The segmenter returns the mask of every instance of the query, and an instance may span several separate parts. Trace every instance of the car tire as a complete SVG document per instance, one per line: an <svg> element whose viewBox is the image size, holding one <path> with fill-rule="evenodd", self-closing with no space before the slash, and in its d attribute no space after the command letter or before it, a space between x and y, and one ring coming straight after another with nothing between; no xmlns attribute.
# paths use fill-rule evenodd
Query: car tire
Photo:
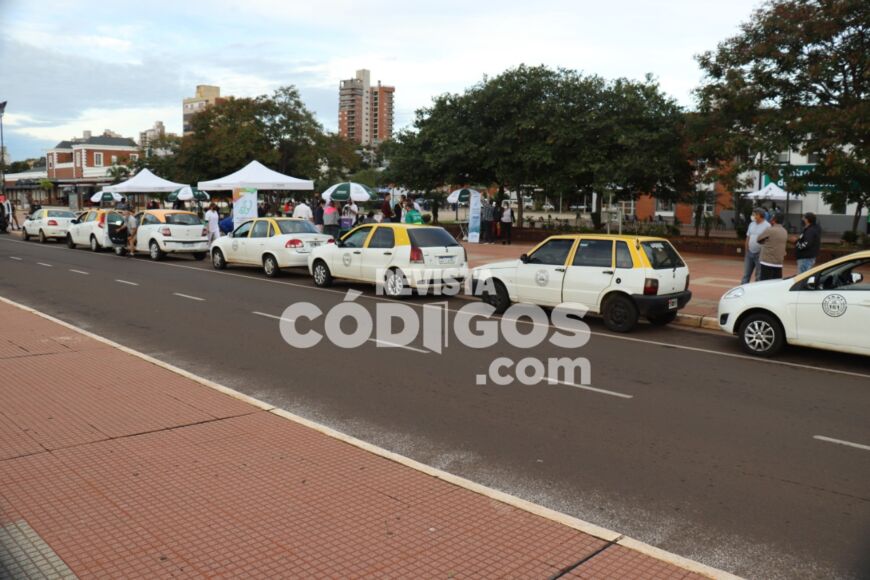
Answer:
<svg viewBox="0 0 870 580"><path fill-rule="evenodd" d="M72 249L76 249L76 244L75 244L71 235L72 234L68 234L66 238L66 241L68 248Z"/></svg>
<svg viewBox="0 0 870 580"><path fill-rule="evenodd" d="M149 244L149 256L152 260L156 261L160 261L165 257L165 253L160 249L159 244L155 240L151 240Z"/></svg>
<svg viewBox="0 0 870 580"><path fill-rule="evenodd" d="M652 315L648 316L647 318L650 324L654 326L664 326L674 321L677 316L677 312L667 312L662 314Z"/></svg>
<svg viewBox="0 0 870 580"><path fill-rule="evenodd" d="M749 354L762 357L771 357L781 351L785 343L784 329L776 317L766 312L756 312L748 315L740 321L738 335L743 350Z"/></svg>
<svg viewBox="0 0 870 580"><path fill-rule="evenodd" d="M333 282L333 278L327 264L322 260L317 260L313 266L313 276L315 285L319 287L327 287L331 286Z"/></svg>
<svg viewBox="0 0 870 580"><path fill-rule="evenodd" d="M212 264L214 269L218 270L222 270L227 267L227 263L225 257L220 249L214 249L212 252Z"/></svg>
<svg viewBox="0 0 870 580"><path fill-rule="evenodd" d="M637 325L639 315L637 308L631 298L622 294L614 294L606 300L602 313L605 325L609 330L617 332L629 332Z"/></svg>
<svg viewBox="0 0 870 580"><path fill-rule="evenodd" d="M101 248L95 236L91 234L90 238L89 243L90 250L93 252L99 252Z"/></svg>
<svg viewBox="0 0 870 580"><path fill-rule="evenodd" d="M494 307L496 314L502 314L507 310L511 303L508 291L504 284L498 280L493 280L494 291L484 290L481 296L482 301Z"/></svg>
<svg viewBox="0 0 870 580"><path fill-rule="evenodd" d="M384 291L385 295L391 298L398 299L403 298L410 293L407 279L403 273L398 268L394 268L387 271L384 282Z"/></svg>
<svg viewBox="0 0 870 580"><path fill-rule="evenodd" d="M24 242L25 241L29 241L30 237L26 229L27 228L22 228L22 233Z"/></svg>
<svg viewBox="0 0 870 580"><path fill-rule="evenodd" d="M44 233L44 231L40 229L38 235L38 239L39 243L44 244L47 242L47 238Z"/></svg>
<svg viewBox="0 0 870 580"><path fill-rule="evenodd" d="M207 255L207 252L195 252L197 253L193 253L193 258L198 261L200 261L204 260Z"/></svg>
<svg viewBox="0 0 870 580"><path fill-rule="evenodd" d="M276 258L272 254L267 254L263 260L263 269L266 276L270 278L274 278L279 276L281 272L280 266L279 266Z"/></svg>

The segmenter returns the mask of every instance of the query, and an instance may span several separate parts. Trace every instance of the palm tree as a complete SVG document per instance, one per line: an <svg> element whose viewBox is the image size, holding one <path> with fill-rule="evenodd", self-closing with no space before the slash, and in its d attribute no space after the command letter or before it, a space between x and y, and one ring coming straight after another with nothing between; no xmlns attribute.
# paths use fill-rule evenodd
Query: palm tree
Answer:
<svg viewBox="0 0 870 580"><path fill-rule="evenodd" d="M107 170L106 175L113 178L112 184L116 184L122 181L127 178L130 174L130 170L127 166L114 164L109 168Z"/></svg>

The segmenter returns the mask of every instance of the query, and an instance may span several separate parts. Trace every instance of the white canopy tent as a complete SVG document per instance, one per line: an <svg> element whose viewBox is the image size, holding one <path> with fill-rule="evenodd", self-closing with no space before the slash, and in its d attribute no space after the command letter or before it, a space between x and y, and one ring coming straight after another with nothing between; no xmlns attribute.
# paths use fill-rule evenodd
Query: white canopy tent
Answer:
<svg viewBox="0 0 870 580"><path fill-rule="evenodd" d="M229 175L218 179L207 181L201 181L197 184L199 189L212 190L230 190L238 188L252 188L260 190L290 190L311 191L315 188L313 181L300 179L282 174L268 168L255 160L243 168Z"/></svg>
<svg viewBox="0 0 870 580"><path fill-rule="evenodd" d="M788 193L773 182L758 191L744 195L746 199L764 201L762 200L777 201L802 201L799 195L792 193Z"/></svg>
<svg viewBox="0 0 870 580"><path fill-rule="evenodd" d="M144 168L131 178L121 183L104 187L105 191L122 194L141 193L162 193L175 191L184 186L185 184L177 183L164 179L154 174L149 169Z"/></svg>

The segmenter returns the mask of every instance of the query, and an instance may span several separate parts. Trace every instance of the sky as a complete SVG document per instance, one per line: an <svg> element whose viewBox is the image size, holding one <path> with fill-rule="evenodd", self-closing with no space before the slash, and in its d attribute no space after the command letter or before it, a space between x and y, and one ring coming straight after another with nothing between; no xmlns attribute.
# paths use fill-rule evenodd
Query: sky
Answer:
<svg viewBox="0 0 870 580"><path fill-rule="evenodd" d="M12 160L38 157L61 140L109 129L138 140L138 133L162 119L168 131L181 133L182 99L193 95L197 84L220 85L223 95L257 96L289 84L297 86L306 105L327 130L337 130L338 84L362 68L370 69L372 81L395 86L395 129L411 125L416 111L438 94L462 91L484 78L522 64L569 68L609 78L641 78L651 72L666 92L687 108L693 107L692 90L703 77L693 57L733 35L759 5L759 0L598 0L472 1L322 0L301 2L293 0L166 0L98 2L89 0L0 0L0 101L9 101L3 121L7 148Z"/></svg>

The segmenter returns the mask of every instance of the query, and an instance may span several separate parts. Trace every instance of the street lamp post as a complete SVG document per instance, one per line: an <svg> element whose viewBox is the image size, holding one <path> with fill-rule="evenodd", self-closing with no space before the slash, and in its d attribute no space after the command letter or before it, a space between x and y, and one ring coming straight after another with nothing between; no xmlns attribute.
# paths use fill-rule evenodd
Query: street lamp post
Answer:
<svg viewBox="0 0 870 580"><path fill-rule="evenodd" d="M6 192L5 189L5 145L3 133L3 118L5 111L7 101L0 102L0 191L5 199Z"/></svg>

